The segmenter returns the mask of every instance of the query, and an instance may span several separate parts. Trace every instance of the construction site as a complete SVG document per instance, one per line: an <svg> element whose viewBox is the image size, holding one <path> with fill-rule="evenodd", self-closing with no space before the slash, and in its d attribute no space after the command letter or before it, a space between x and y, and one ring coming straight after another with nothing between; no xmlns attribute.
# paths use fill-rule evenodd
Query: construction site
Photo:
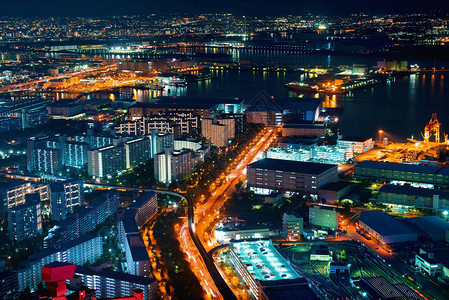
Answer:
<svg viewBox="0 0 449 300"><path fill-rule="evenodd" d="M422 133L422 139L409 138L406 143L399 143L388 141L386 138L378 143L378 147L365 153L359 155L354 159L358 162L367 160L391 162L402 163L415 163L441 165L445 165L449 144L448 135L441 132L441 123L439 122L436 114L433 114L428 124L424 126L424 130ZM379 131L380 136L384 131Z"/></svg>

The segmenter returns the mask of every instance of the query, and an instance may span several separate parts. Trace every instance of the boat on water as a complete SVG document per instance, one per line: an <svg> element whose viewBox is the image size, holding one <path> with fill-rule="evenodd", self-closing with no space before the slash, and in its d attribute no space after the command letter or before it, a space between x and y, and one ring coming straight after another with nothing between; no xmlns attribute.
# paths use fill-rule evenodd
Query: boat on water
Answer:
<svg viewBox="0 0 449 300"><path fill-rule="evenodd" d="M284 86L288 89L296 92L305 93L319 93L319 89L317 85L312 85L299 82L290 82L292 83L288 83Z"/></svg>

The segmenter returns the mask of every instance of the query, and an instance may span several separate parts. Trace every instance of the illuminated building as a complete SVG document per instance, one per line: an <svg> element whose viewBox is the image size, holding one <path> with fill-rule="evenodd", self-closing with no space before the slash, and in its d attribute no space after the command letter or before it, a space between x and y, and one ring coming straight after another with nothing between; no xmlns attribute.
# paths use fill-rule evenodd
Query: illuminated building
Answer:
<svg viewBox="0 0 449 300"><path fill-rule="evenodd" d="M291 240L299 240L301 235L303 231L303 218L294 214L290 214L284 213L282 217L282 228L283 236L288 239Z"/></svg>
<svg viewBox="0 0 449 300"><path fill-rule="evenodd" d="M387 162L373 161L364 161L357 164L354 169L354 177L358 179L366 179L386 181L397 181L413 183L427 184L441 186L449 186L449 168L429 165L421 165Z"/></svg>
<svg viewBox="0 0 449 300"><path fill-rule="evenodd" d="M235 135L235 126L234 119L218 119L202 118L201 132L202 136L211 142L215 146L220 148L228 146L230 137L230 130L233 130L233 135Z"/></svg>
<svg viewBox="0 0 449 300"><path fill-rule="evenodd" d="M292 124L286 123L282 128L282 136L285 137L299 136L304 137L324 137L326 134L326 128L324 122L304 122L302 123L296 123Z"/></svg>
<svg viewBox="0 0 449 300"><path fill-rule="evenodd" d="M175 146L174 145L174 138L173 134L167 133L161 133L154 130L151 131L152 147L152 156L153 158L155 154L164 153L166 148Z"/></svg>
<svg viewBox="0 0 449 300"><path fill-rule="evenodd" d="M411 207L424 208L438 210L449 210L449 191L445 191L433 189L419 188L413 187L409 185L394 185L388 184L381 187L377 196L378 201L388 205L403 207Z"/></svg>
<svg viewBox="0 0 449 300"><path fill-rule="evenodd" d="M126 169L126 154L124 145L118 145L116 146L108 146L88 151L88 175L94 177L102 178L107 177L111 177L116 175L120 172Z"/></svg>
<svg viewBox="0 0 449 300"><path fill-rule="evenodd" d="M319 188L330 182L334 182L338 180L338 167L334 165L306 162L290 161L266 158L247 165L247 185L249 189L257 193L265 194L269 194L273 192L293 192L306 191L314 194L318 193Z"/></svg>
<svg viewBox="0 0 449 300"><path fill-rule="evenodd" d="M353 153L363 153L373 149L374 145L372 138L368 139L354 138L348 138L344 139L338 139L337 143L337 147L339 148L348 149L352 149Z"/></svg>
<svg viewBox="0 0 449 300"><path fill-rule="evenodd" d="M36 236L42 233L42 220L41 201L39 193L34 193L30 194L25 194L25 203L14 206L8 209L8 218L9 238L14 241L19 242Z"/></svg>
<svg viewBox="0 0 449 300"><path fill-rule="evenodd" d="M18 293L18 287L17 274L16 270L10 270L5 266L5 262L4 260L0 260L0 292L4 300L12 300L17 299Z"/></svg>
<svg viewBox="0 0 449 300"><path fill-rule="evenodd" d="M158 206L157 203L157 194L153 192L147 192L140 197L128 207L128 210L135 212L134 218L136 223L139 228L147 222L151 218L157 213Z"/></svg>
<svg viewBox="0 0 449 300"><path fill-rule="evenodd" d="M310 260L313 261L320 261L331 262L332 260L332 253L327 245L313 245L310 252Z"/></svg>
<svg viewBox="0 0 449 300"><path fill-rule="evenodd" d="M120 241L125 253L126 264L127 268L126 272L133 275L150 277L149 276L151 269L151 263L145 245L143 241L140 233L137 226L135 219L136 211L127 211L127 214L124 219L119 222L119 235Z"/></svg>
<svg viewBox="0 0 449 300"><path fill-rule="evenodd" d="M141 137L141 138L130 140L125 143L126 167L127 169L137 165L145 162L151 159L151 137Z"/></svg>
<svg viewBox="0 0 449 300"><path fill-rule="evenodd" d="M206 103L201 104L199 103L193 103L186 101L182 101L182 98L179 98L179 104L169 102L165 103L164 101L153 103L137 103L131 106L128 111L128 115L129 119L133 120L138 119L142 117L148 116L155 115L159 113L172 112L180 112L187 113L191 112L196 114L203 118L209 118L211 108L215 105Z"/></svg>
<svg viewBox="0 0 449 300"><path fill-rule="evenodd" d="M66 141L64 144L64 165L73 167L77 167L79 168L83 166L87 163L87 152L89 147L87 143L70 141Z"/></svg>
<svg viewBox="0 0 449 300"><path fill-rule="evenodd" d="M195 167L204 160L204 155L200 152L191 153L190 149L173 150L173 148L166 148L165 153L160 153L155 155L154 160L154 167L155 177L157 181L164 183L169 184L174 181L180 181L186 179L192 172Z"/></svg>
<svg viewBox="0 0 449 300"><path fill-rule="evenodd" d="M417 235L416 233L388 214L382 211L378 210L373 211L362 211L360 215L359 222L359 226L368 233L375 239L382 244L394 244L408 242L417 242Z"/></svg>
<svg viewBox="0 0 449 300"><path fill-rule="evenodd" d="M34 150L35 168L36 171L41 172L45 174L57 175L62 168L62 153L60 149L43 147L39 147Z"/></svg>
<svg viewBox="0 0 449 300"><path fill-rule="evenodd" d="M84 197L83 182L76 180L66 180L68 181L52 183L50 186L51 194L51 209L52 219L58 221L64 220L68 214L73 212L75 206L80 206L84 205Z"/></svg>
<svg viewBox="0 0 449 300"><path fill-rule="evenodd" d="M321 100L313 98L309 98L295 99L290 98L283 106L283 121L287 123L290 121L292 122L299 121L317 121L322 108L322 104Z"/></svg>
<svg viewBox="0 0 449 300"><path fill-rule="evenodd" d="M82 113L83 108L81 103L77 103L72 101L57 101L47 106L47 109L49 118L54 119L66 119L71 118L78 115Z"/></svg>
<svg viewBox="0 0 449 300"><path fill-rule="evenodd" d="M222 244L227 243L231 241L251 239L269 238L273 236L278 235L269 228L263 225L246 225L248 226L229 228L219 228L215 229L215 233L214 234L218 242Z"/></svg>
<svg viewBox="0 0 449 300"><path fill-rule="evenodd" d="M104 135L92 135L94 134L90 132L89 131L87 135L78 135L73 137L74 141L79 142L87 143L89 147L89 149L94 149L101 148L112 145L114 142L114 138L110 136Z"/></svg>
<svg viewBox="0 0 449 300"><path fill-rule="evenodd" d="M312 154L310 150L302 149L295 149L284 147L280 147L276 148L270 148L267 152L267 158L272 159L288 160L297 161L308 161L312 158Z"/></svg>
<svg viewBox="0 0 449 300"><path fill-rule="evenodd" d="M120 198L118 192L111 191L104 194L75 214L73 214L49 230L48 236L44 238L44 248L54 247L56 245L60 243L64 243L85 235L95 229L95 227L103 222L110 216L116 213L120 205Z"/></svg>
<svg viewBox="0 0 449 300"><path fill-rule="evenodd" d="M230 253L230 259L235 269L248 286L251 294L256 299L278 299L282 298L289 299L318 299L310 288L306 279L300 276L280 254L273 246L270 240L252 240L250 241L239 241L231 242Z"/></svg>
<svg viewBox="0 0 449 300"><path fill-rule="evenodd" d="M307 147L307 149L299 148L280 147L272 148L267 151L267 158L270 158L283 160L304 161L321 162L340 163L344 163L349 159L353 157L351 152L344 149L333 146L313 146L311 147Z"/></svg>
<svg viewBox="0 0 449 300"><path fill-rule="evenodd" d="M390 61L384 60L382 61L377 61L377 68L380 69L387 71L406 71L408 68L408 61Z"/></svg>
<svg viewBox="0 0 449 300"><path fill-rule="evenodd" d="M21 180L12 179L8 179L4 184L0 185L0 218L4 218L7 213L7 209L25 203L25 195L32 193L39 193L40 199L45 202L50 200L50 192L49 185L46 184L34 183Z"/></svg>
<svg viewBox="0 0 449 300"><path fill-rule="evenodd" d="M58 248L54 250L44 250L31 255L27 261L22 261L17 269L18 283L18 290L23 291L27 286L33 291L37 289L37 285L41 282L41 277L42 267L46 264L56 261L61 262L68 262L79 265L83 265L87 262L95 262L103 253L103 238L99 236L95 237L90 235L85 235L85 236L63 244L57 244Z"/></svg>
<svg viewBox="0 0 449 300"><path fill-rule="evenodd" d="M337 210L333 207L329 207L320 205L309 206L309 224L312 225L319 226L323 228L327 228L335 231L338 227L338 222L339 214Z"/></svg>
<svg viewBox="0 0 449 300"><path fill-rule="evenodd" d="M78 290L80 285L86 285L88 287L95 290L97 298L115 298L128 297L133 294L134 291L138 289L142 290L144 300L148 300L157 299L157 282L155 279L119 272L113 271L109 269L102 269L77 266L74 279L70 280L70 285L71 289ZM78 281L82 281L82 284Z"/></svg>
<svg viewBox="0 0 449 300"><path fill-rule="evenodd" d="M22 126L21 119L17 117L0 117L0 132L4 132L21 130L22 128Z"/></svg>

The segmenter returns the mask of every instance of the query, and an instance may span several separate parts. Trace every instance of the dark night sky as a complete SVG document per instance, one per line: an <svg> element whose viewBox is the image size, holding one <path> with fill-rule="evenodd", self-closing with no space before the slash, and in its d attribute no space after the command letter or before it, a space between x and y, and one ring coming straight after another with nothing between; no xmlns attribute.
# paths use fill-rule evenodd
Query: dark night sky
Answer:
<svg viewBox="0 0 449 300"><path fill-rule="evenodd" d="M308 11L323 14L344 14L356 12L372 12L376 13L391 12L412 12L433 9L439 9L449 13L449 0L376 0L296 0L207 0L90 0L0 0L0 15L22 15L26 16L45 15L112 15L135 14L182 12L190 12L194 13L201 12L226 12L250 15L278 15L292 14L301 15Z"/></svg>

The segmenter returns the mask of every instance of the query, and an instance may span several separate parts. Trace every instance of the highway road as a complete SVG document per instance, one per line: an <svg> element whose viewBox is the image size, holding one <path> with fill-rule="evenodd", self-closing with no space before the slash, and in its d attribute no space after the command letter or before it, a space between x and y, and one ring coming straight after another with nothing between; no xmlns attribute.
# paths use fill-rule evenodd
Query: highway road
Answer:
<svg viewBox="0 0 449 300"><path fill-rule="evenodd" d="M216 187L212 192L212 196L195 210L195 204L192 199L188 199L188 225L190 234L193 241L206 266L208 271L221 295L225 299L238 299L235 295L239 291L233 291L228 285L221 275L212 257L211 249L219 244L210 240L211 232L206 232L219 214L220 209L235 190L235 185L240 181L245 178L245 170L247 165L255 160L258 155L269 147L269 146L275 139L276 133L276 129L266 129L254 139L248 148L237 157L227 170L225 183L221 186ZM189 242L183 238L182 243Z"/></svg>

